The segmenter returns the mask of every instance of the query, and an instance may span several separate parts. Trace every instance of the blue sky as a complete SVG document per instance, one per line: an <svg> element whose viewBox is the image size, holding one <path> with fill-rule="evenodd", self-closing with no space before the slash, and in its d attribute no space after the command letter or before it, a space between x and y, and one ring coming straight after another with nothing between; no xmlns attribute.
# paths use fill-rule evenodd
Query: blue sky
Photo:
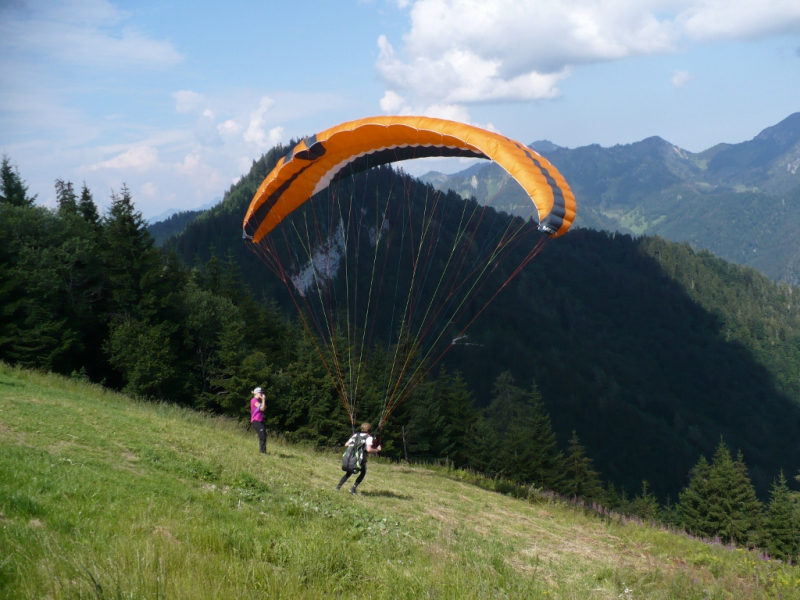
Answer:
<svg viewBox="0 0 800 600"><path fill-rule="evenodd" d="M311 134L346 120L380 114L424 114L471 122L527 143L544 138L563 146L626 144L655 134L694 153L720 142L742 142L800 109L800 2L793 0L655 0L598 2L594 0L354 0L292 2L60 1L0 0L0 150L8 154L41 202L53 204L55 178L87 183L103 207L111 191L126 182L146 217L170 208L193 209L219 196L272 144ZM406 165L414 173L464 168L457 160Z"/></svg>

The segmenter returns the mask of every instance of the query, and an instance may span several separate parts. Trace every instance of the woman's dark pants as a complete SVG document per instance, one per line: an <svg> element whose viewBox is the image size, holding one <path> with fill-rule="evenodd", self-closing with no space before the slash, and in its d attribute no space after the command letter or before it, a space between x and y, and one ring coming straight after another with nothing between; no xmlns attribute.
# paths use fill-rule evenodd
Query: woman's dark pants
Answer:
<svg viewBox="0 0 800 600"><path fill-rule="evenodd" d="M266 453L266 442L267 438L266 429L262 421L253 421L252 425L256 432L258 436L259 440L259 449L261 453Z"/></svg>

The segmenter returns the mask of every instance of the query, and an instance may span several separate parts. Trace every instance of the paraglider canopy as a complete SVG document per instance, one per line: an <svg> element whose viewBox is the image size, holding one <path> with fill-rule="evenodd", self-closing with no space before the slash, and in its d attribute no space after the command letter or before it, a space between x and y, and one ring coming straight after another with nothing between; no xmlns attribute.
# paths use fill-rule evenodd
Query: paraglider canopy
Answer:
<svg viewBox="0 0 800 600"><path fill-rule="evenodd" d="M496 133L452 121L422 117L374 117L344 123L303 140L280 159L257 190L244 219L243 232L249 247L282 281L354 427L360 406L378 422L378 429L448 351L455 344L501 290L542 250L548 238L563 235L575 220L575 197L563 177L546 159L524 145ZM521 185L537 211L539 236L535 222L495 210L491 205L501 188L483 202L440 191L383 165L423 157L468 157L494 160Z"/></svg>
<svg viewBox="0 0 800 600"><path fill-rule="evenodd" d="M510 174L526 191L537 210L540 229L552 237L558 237L569 229L576 215L575 198L564 178L545 158L526 146L499 134L457 122L425 117L384 116L367 118L343 123L301 141L280 161L260 186L245 216L243 236L257 244L287 216L315 194L340 178L383 164L423 157L471 157L493 160Z"/></svg>

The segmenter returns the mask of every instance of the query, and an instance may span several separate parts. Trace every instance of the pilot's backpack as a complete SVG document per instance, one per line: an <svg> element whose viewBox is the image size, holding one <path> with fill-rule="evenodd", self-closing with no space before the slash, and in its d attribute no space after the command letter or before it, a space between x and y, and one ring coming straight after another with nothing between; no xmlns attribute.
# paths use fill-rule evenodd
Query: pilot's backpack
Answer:
<svg viewBox="0 0 800 600"><path fill-rule="evenodd" d="M364 457L366 450L366 441L369 436L367 433L357 433L355 437L353 444L348 446L342 458L342 470L351 473L359 473L363 466Z"/></svg>

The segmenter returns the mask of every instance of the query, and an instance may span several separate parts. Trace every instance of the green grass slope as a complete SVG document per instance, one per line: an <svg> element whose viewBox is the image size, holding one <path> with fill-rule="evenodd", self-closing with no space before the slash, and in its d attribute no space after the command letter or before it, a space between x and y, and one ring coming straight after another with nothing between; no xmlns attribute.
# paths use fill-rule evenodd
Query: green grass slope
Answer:
<svg viewBox="0 0 800 600"><path fill-rule="evenodd" d="M0 367L0 598L556 598L757 598L798 596L800 570L646 526L606 519L557 502L517 500L470 485L461 473L373 461L359 497L332 489L340 474L337 455L271 441L266 458L255 453L256 440L241 424L166 405L141 402L63 378Z"/></svg>

